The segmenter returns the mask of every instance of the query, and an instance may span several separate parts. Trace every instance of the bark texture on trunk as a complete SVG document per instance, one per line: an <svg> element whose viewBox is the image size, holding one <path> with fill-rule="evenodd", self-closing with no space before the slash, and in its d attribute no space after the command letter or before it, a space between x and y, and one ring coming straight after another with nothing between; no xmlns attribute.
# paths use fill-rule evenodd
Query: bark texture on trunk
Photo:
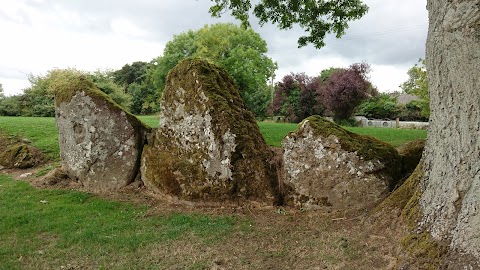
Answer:
<svg viewBox="0 0 480 270"><path fill-rule="evenodd" d="M431 121L425 153L426 174L421 186L423 193L420 202L423 215L422 225L429 230L435 239L448 241L451 248L480 258L480 0L428 0L427 7L429 11L429 27L426 58L430 93Z"/></svg>

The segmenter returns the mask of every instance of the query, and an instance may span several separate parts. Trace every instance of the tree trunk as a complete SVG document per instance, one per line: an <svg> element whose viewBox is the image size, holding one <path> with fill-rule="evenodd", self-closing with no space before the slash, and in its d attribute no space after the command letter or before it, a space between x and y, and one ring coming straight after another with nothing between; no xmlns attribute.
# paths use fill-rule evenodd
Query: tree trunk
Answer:
<svg viewBox="0 0 480 270"><path fill-rule="evenodd" d="M467 254L472 258L480 259L480 83L480 0L428 0L427 7L429 11L429 28L426 59L430 96L431 118L426 149L424 154L426 169L425 177L421 187L423 192L420 202L423 217L421 224L430 231L434 239L448 241L451 249Z"/></svg>

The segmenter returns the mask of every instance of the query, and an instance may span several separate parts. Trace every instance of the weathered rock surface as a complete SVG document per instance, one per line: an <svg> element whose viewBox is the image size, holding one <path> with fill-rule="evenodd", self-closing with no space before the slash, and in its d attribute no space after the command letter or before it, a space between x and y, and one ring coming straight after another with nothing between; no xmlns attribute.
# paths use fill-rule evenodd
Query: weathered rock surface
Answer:
<svg viewBox="0 0 480 270"><path fill-rule="evenodd" d="M322 208L336 210L343 210L369 208L385 198L396 183L400 176L401 165L399 156L396 150L388 144L371 137L354 134L325 119L318 116L313 116L304 120L297 131L293 132L286 136L282 143L284 150L283 162L284 172L284 182L291 192L288 196L289 201L293 200L294 204L309 208Z"/></svg>
<svg viewBox="0 0 480 270"><path fill-rule="evenodd" d="M126 112L121 108L83 76L78 76L78 78L72 79L68 86L55 93L55 102L56 120L59 131L59 140L62 165L70 178L80 181L87 189L94 191L106 191L119 189L131 183L135 178L139 170L140 158L149 128L145 126L134 116Z"/></svg>
<svg viewBox="0 0 480 270"><path fill-rule="evenodd" d="M0 154L0 166L7 168L17 168L22 169L29 168L33 167L38 164L41 163L44 158L40 150L39 150L24 143L17 143L11 146L10 146L3 150Z"/></svg>
<svg viewBox="0 0 480 270"><path fill-rule="evenodd" d="M145 147L142 157L142 179L147 188L152 188L164 194L187 200L222 201L243 200L243 199L267 202L278 202L278 182L275 169L270 164L272 154L260 133L253 114L247 110L233 79L223 70L205 61L190 58L178 64L168 75L161 103L160 123L152 144Z"/></svg>

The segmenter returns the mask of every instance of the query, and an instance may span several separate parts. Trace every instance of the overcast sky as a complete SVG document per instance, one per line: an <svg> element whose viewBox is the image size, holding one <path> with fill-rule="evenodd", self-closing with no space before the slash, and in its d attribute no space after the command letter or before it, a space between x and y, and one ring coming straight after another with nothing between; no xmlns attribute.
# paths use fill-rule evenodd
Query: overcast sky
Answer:
<svg viewBox="0 0 480 270"><path fill-rule="evenodd" d="M41 75L53 68L74 67L78 69L93 71L99 69L120 69L123 65L137 61L149 61L161 55L165 45L174 35L190 29L198 29L207 24L229 21L239 23L228 17L219 19L211 18L208 9L213 2L206 0L0 0L0 81L7 95L19 93L29 85L27 78L28 74ZM371 81L383 92L399 90L398 86L408 78L406 71L425 55L425 43L428 26L428 14L426 10L426 0L363 0L371 9L362 19L351 23L346 35L341 40L329 35L326 40L327 46L319 50L311 46L298 49L297 40L302 33L299 28L283 31L271 25L260 27L252 17L252 26L267 42L269 50L268 55L278 63L277 80L291 72L304 72L309 75L318 75L321 70L331 67L346 67L354 63L365 61L372 65Z"/></svg>

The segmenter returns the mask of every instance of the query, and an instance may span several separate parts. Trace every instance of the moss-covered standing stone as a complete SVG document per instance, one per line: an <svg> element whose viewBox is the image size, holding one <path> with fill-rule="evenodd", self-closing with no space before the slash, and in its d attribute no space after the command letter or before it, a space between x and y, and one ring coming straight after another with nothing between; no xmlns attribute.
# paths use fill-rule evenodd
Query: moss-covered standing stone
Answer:
<svg viewBox="0 0 480 270"><path fill-rule="evenodd" d="M67 172L70 178L78 180L88 189L94 191L106 191L119 189L131 183L135 178L139 170L140 158L149 128L145 126L134 116L126 112L83 76L78 76L71 80L68 85L55 93L56 113L56 120L59 131L59 139L61 159L63 167Z"/></svg>
<svg viewBox="0 0 480 270"><path fill-rule="evenodd" d="M285 185L290 188L289 200L300 206L310 208L322 208L340 210L351 210L369 208L386 197L391 189L395 186L400 176L401 164L399 156L396 150L388 144L371 137L354 134L319 116L312 116L301 122L298 130L287 135L282 142L284 150L283 163Z"/></svg>
<svg viewBox="0 0 480 270"><path fill-rule="evenodd" d="M212 201L252 200L268 202L278 202L278 182L275 168L269 164L273 154L268 148L259 130L253 114L247 110L233 79L222 69L202 60L188 59L178 64L168 75L161 103L160 123L152 145L145 147L142 157L142 179L147 187L153 188L162 193L182 199Z"/></svg>

